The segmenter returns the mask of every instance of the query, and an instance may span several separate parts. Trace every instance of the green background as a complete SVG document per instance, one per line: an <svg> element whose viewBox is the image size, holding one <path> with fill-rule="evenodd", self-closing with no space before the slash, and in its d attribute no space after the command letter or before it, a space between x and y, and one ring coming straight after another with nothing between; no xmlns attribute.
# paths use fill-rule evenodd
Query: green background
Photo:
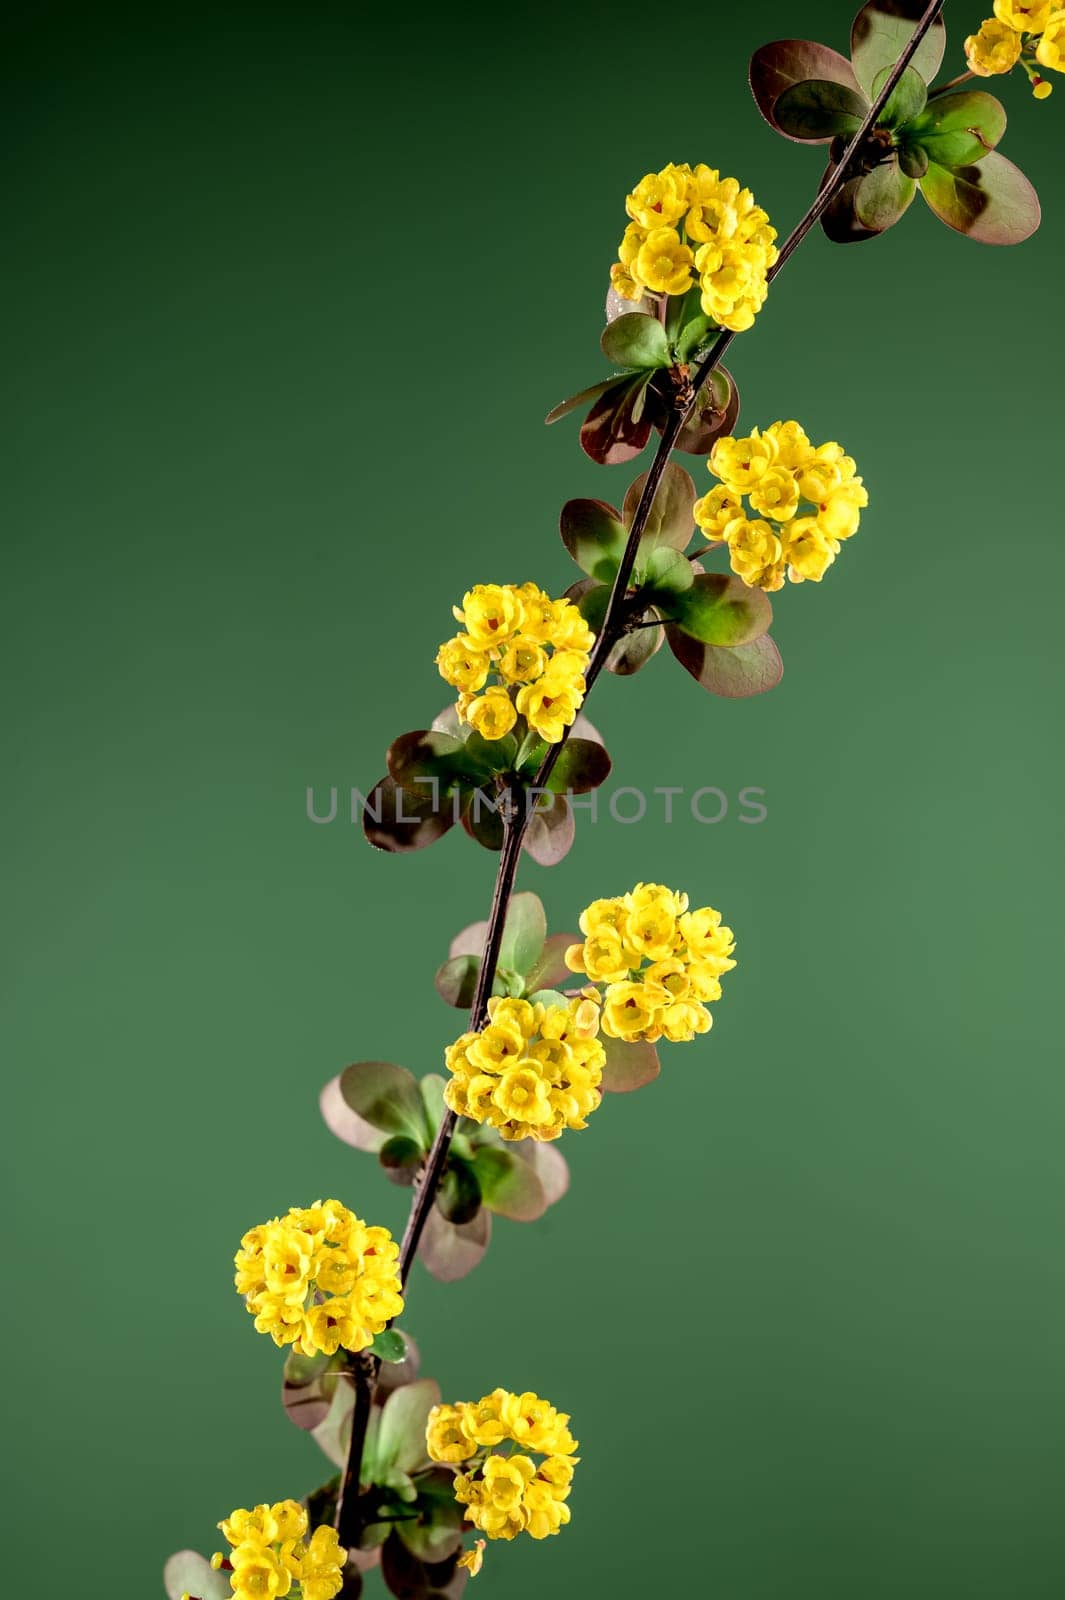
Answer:
<svg viewBox="0 0 1065 1600"><path fill-rule="evenodd" d="M553 3L530 11L333 5L19 6L3 25L7 697L6 1213L15 1254L5 1318L6 1591L144 1599L172 1548L214 1548L213 1524L234 1505L304 1492L325 1475L316 1447L279 1410L277 1352L254 1333L230 1284L233 1247L252 1222L329 1193L398 1228L407 1198L320 1124L317 1090L347 1060L382 1055L430 1071L459 1027L430 984L452 931L487 912L494 860L460 835L410 859L374 854L344 816L344 793L379 777L386 743L445 703L431 658L466 585L534 578L558 592L576 576L554 532L560 502L582 492L620 499L633 470L596 468L578 452L575 420L544 431L546 408L605 370L597 349L603 282L632 182L669 159L705 160L748 181L784 232L813 193L821 156L773 136L744 87L751 49L795 32L843 44L850 8L825 1L672 12ZM702 694L664 652L638 679L604 681L592 703L623 784L766 789L765 823L662 821L587 824L563 866L522 870L562 929L587 901L646 878L685 887L736 927L739 959L709 1039L669 1051L662 1079L637 1097L615 1097L565 1146L571 1195L536 1227L502 1223L483 1267L451 1288L416 1273L406 1318L449 1397L529 1385L572 1412L583 1452L571 1526L558 1541L495 1548L480 1585L500 1596L703 1593L741 1600L1058 1597L1065 1582L1062 1093L1059 1053L1060 476L1064 92L1042 107L1010 80L1008 152L1034 177L1049 215L1039 236L998 252L951 235L921 205L881 241L848 250L809 240L732 356L748 426L790 416L854 453L872 494L862 529L825 581L777 597L785 682L764 699L729 704ZM342 789L339 821L314 827L304 813L307 785ZM949 7L951 73L980 6Z"/></svg>

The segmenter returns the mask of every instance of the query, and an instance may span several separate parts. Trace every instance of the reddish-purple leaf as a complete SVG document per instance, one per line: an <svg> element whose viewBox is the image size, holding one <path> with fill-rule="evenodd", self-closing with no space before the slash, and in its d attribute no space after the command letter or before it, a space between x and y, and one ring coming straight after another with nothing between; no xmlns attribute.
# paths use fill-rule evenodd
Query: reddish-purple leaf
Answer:
<svg viewBox="0 0 1065 1600"><path fill-rule="evenodd" d="M815 79L833 82L852 90L859 88L851 63L843 56L826 46L809 41L790 39L773 42L759 49L752 58L750 69L750 84L756 103L764 118L778 131L791 138L774 118L774 106L781 95L795 84Z"/></svg>
<svg viewBox="0 0 1065 1600"><path fill-rule="evenodd" d="M779 653L769 634L765 634L753 642L731 648L707 645L691 638L673 624L667 627L667 638L674 655L702 687L719 696L737 698L765 692L778 684L784 672Z"/></svg>
<svg viewBox="0 0 1065 1600"><path fill-rule="evenodd" d="M602 1040L606 1053L601 1086L604 1091L624 1093L638 1089L658 1077L660 1070L660 1061L654 1045L645 1041L627 1042L603 1036Z"/></svg>

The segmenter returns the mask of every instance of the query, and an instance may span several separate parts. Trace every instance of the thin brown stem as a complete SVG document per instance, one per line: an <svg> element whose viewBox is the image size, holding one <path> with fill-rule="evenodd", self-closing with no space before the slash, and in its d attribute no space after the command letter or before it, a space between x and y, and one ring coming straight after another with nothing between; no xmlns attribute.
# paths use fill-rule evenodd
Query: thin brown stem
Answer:
<svg viewBox="0 0 1065 1600"><path fill-rule="evenodd" d="M928 96L929 100L936 98L975 78L976 74L970 70L968 70L942 84L931 89Z"/></svg>
<svg viewBox="0 0 1065 1600"><path fill-rule="evenodd" d="M586 675L585 702L625 627L629 582L658 488L685 421L701 389L716 370L736 333L723 328L696 370L686 402L672 410L647 473ZM487 937L469 1017L471 1030L483 1025L496 973L506 917L533 808L527 802L528 793L544 792L571 731L566 729L560 742L551 746L529 788L512 790L503 803L504 839L494 888ZM816 198L786 240L768 277L773 279L826 210L845 181L849 167L945 2L931 0L872 106L835 167L830 170ZM405 1286L444 1170L458 1118L449 1109L442 1120L416 1189L400 1250L400 1275ZM358 1534L358 1481L376 1375L376 1363L372 1374L358 1386L356 1412L336 1522L342 1543L354 1543Z"/></svg>

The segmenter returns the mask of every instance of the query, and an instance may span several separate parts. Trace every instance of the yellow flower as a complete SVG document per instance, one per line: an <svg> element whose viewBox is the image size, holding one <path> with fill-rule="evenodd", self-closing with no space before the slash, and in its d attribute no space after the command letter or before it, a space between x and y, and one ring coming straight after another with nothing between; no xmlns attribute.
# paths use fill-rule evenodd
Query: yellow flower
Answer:
<svg viewBox="0 0 1065 1600"><path fill-rule="evenodd" d="M750 504L760 515L778 522L786 522L795 516L800 500L799 487L793 472L783 467L775 467L764 473L752 489L749 496Z"/></svg>
<svg viewBox="0 0 1065 1600"><path fill-rule="evenodd" d="M692 284L693 253L672 227L658 227L649 232L639 251L635 264L635 276L652 292L669 295L683 295Z"/></svg>
<svg viewBox="0 0 1065 1600"><path fill-rule="evenodd" d="M238 1509L217 1524L227 1542L233 1546L255 1544L267 1545L275 1541L279 1536L271 1507L261 1503L252 1510Z"/></svg>
<svg viewBox="0 0 1065 1600"><path fill-rule="evenodd" d="M482 1539L477 1539L472 1549L466 1551L459 1558L456 1565L467 1569L472 1577L478 1575L482 1568L483 1562L483 1553L486 1541Z"/></svg>
<svg viewBox="0 0 1065 1600"><path fill-rule="evenodd" d="M1022 42L1020 34L1002 22L994 19L987 19L981 25L977 33L964 39L964 50L969 70L979 76L990 76L1008 73L1019 60Z"/></svg>
<svg viewBox="0 0 1065 1600"><path fill-rule="evenodd" d="M333 1600L343 1587L343 1570L347 1556L346 1550L340 1546L335 1529L329 1526L320 1526L316 1530L299 1559L299 1578L302 1600Z"/></svg>
<svg viewBox="0 0 1065 1600"><path fill-rule="evenodd" d="M293 1576L272 1549L257 1543L249 1543L234 1547L230 1557L232 1572L230 1580L233 1593L244 1600L280 1600L289 1593Z"/></svg>
<svg viewBox="0 0 1065 1600"><path fill-rule="evenodd" d="M522 633L542 644L550 644L553 640L558 626L559 608L571 604L567 601L554 601L536 585L530 582L520 586L517 591L522 603L524 614Z"/></svg>
<svg viewBox="0 0 1065 1600"><path fill-rule="evenodd" d="M282 1600L290 1591L294 1579L300 1584L303 1600L331 1600L340 1592L347 1552L340 1547L334 1528L318 1527L309 1542L304 1543L309 1521L304 1507L294 1500L286 1500L270 1506L259 1505L252 1511L238 1510L218 1524L231 1546L231 1585L234 1595L245 1600ZM220 1552L210 1562L215 1571L224 1563ZM309 1208L302 1216L309 1219L316 1208Z"/></svg>
<svg viewBox="0 0 1065 1600"><path fill-rule="evenodd" d="M611 285L617 295L627 301L639 301L643 292L642 286L634 279L626 268L620 262L612 265L610 272ZM460 1559L458 1564L462 1565L474 1559L474 1552L467 1552L467 1556ZM479 1559L476 1570L480 1570ZM471 1566L471 1572L475 1570Z"/></svg>
<svg viewBox="0 0 1065 1600"><path fill-rule="evenodd" d="M1053 10L1052 0L1032 0L1027 5L1018 0L994 0L993 9L998 21L1019 34L1023 33L1036 34L1042 33L1046 27Z"/></svg>
<svg viewBox="0 0 1065 1600"><path fill-rule="evenodd" d="M708 1031L712 1022L711 1015L702 1004L694 1000L680 1000L663 1007L659 1019L663 1036L671 1042L690 1042L696 1035Z"/></svg>
<svg viewBox="0 0 1065 1600"><path fill-rule="evenodd" d="M531 729L548 743L560 743L566 728L575 721L581 697L576 691L563 687L558 687L546 677L538 682L525 685L517 691L517 710L525 717Z"/></svg>
<svg viewBox="0 0 1065 1600"><path fill-rule="evenodd" d="M468 694L484 687L491 664L489 655L475 648L467 635L460 634L442 644L437 653L436 662L441 676L452 686Z"/></svg>
<svg viewBox="0 0 1065 1600"><path fill-rule="evenodd" d="M825 536L816 517L803 517L793 524L787 546L788 575L792 582L811 581L819 582L834 560L839 547L838 542Z"/></svg>
<svg viewBox="0 0 1065 1600"><path fill-rule="evenodd" d="M555 1407L532 1392L517 1394L505 1392L501 1404L501 1418L506 1427L508 1437L524 1449L548 1455L569 1456L576 1450L577 1444L568 1429L569 1416L558 1412Z"/></svg>
<svg viewBox="0 0 1065 1600"><path fill-rule="evenodd" d="M445 1088L445 1101L455 1113L494 1127L504 1140L555 1140L566 1128L583 1129L586 1117L600 1104L600 1084L605 1053L598 1039L598 1006L583 994L564 1006L532 1006L527 1002L496 997L489 1002L489 1021L481 1032L464 1036L445 1053L451 1077Z"/></svg>
<svg viewBox="0 0 1065 1600"><path fill-rule="evenodd" d="M729 546L730 562L733 571L749 586L774 591L782 587L785 579L782 542L768 521L737 518L726 527L725 536Z"/></svg>
<svg viewBox="0 0 1065 1600"><path fill-rule="evenodd" d="M466 710L465 719L483 739L493 741L501 739L509 733L517 721L517 710L506 689L502 687L491 687L470 702Z"/></svg>
<svg viewBox="0 0 1065 1600"><path fill-rule="evenodd" d="M335 1200L297 1210L247 1233L236 1257L236 1283L259 1332L269 1333L277 1345L294 1344L302 1354L334 1354L340 1347L354 1352L366 1348L403 1307L397 1264L398 1248L386 1229L368 1226ZM257 1508L255 1513L239 1513L244 1517L261 1518L268 1508Z"/></svg>
<svg viewBox="0 0 1065 1600"><path fill-rule="evenodd" d="M821 531L831 539L842 540L851 536L856 532L860 522L860 511L868 505L868 494L858 477L836 489L818 509L817 522Z"/></svg>
<svg viewBox="0 0 1065 1600"><path fill-rule="evenodd" d="M493 1095L494 1102L505 1119L524 1124L542 1126L551 1122L553 1113L545 1082L537 1065L521 1063L503 1072Z"/></svg>
<svg viewBox="0 0 1065 1600"><path fill-rule="evenodd" d="M720 485L695 502L693 509L695 522L710 540L721 541L725 527L733 518L743 513L742 498L738 492L724 485Z"/></svg>
<svg viewBox="0 0 1065 1600"><path fill-rule="evenodd" d="M772 437L777 446L777 464L793 471L803 466L815 452L804 429L795 421L777 421L764 430L765 434Z"/></svg>
<svg viewBox="0 0 1065 1600"><path fill-rule="evenodd" d="M504 679L511 683L525 682L538 677L544 672L547 662L546 654L541 644L529 635L517 635L509 642L500 659L499 672Z"/></svg>
<svg viewBox="0 0 1065 1600"><path fill-rule="evenodd" d="M736 963L729 958L734 948L734 937L731 929L722 925L720 913L709 906L684 913L679 920L679 929L690 957L697 961L714 963L716 971L720 974L733 969Z"/></svg>
<svg viewBox="0 0 1065 1600"><path fill-rule="evenodd" d="M493 1449L504 1441L508 1436L506 1427L502 1419L502 1405L509 1391L497 1387L492 1393L475 1402L465 1404L462 1408L464 1430L475 1447Z"/></svg>
<svg viewBox="0 0 1065 1600"><path fill-rule="evenodd" d="M642 982L626 981L612 984L607 988L604 1000L602 1030L608 1036L631 1042L643 1039L653 1040L661 1035L658 1026L659 1014L668 997L661 989L649 987Z"/></svg>
<svg viewBox="0 0 1065 1600"><path fill-rule="evenodd" d="M1036 49L1036 58L1043 67L1059 72L1065 72L1065 10L1055 10L1050 16ZM1038 98L1047 98L1044 93Z"/></svg>
<svg viewBox="0 0 1065 1600"><path fill-rule="evenodd" d="M840 542L857 532L861 511L869 501L855 462L835 440L815 448L798 422L776 422L760 434L756 428L747 439L727 437L716 440L707 466L724 484L718 519L719 536L728 544L731 568L746 584L770 591L780 590L785 581L819 580L838 553ZM743 505L744 495L760 517L748 517ZM810 511L801 515L804 501L809 503ZM727 516L728 507L735 506L735 515Z"/></svg>
<svg viewBox="0 0 1065 1600"><path fill-rule="evenodd" d="M659 172L646 175L626 199L626 211L639 227L646 229L656 229L676 223L683 216L688 204L687 174L671 165Z"/></svg>
<svg viewBox="0 0 1065 1600"><path fill-rule="evenodd" d="M578 607L570 601L562 599L553 603L553 617L550 635L550 641L556 652L577 652L587 655L594 647L596 637Z"/></svg>
<svg viewBox="0 0 1065 1600"><path fill-rule="evenodd" d="M747 494L775 464L779 451L777 438L771 433L760 434L756 427L749 436L742 438L728 436L720 438L713 445L708 465L711 472L737 494Z"/></svg>
<svg viewBox="0 0 1065 1600"><path fill-rule="evenodd" d="M302 1539L308 1529L308 1515L306 1510L299 1502L291 1499L271 1505L270 1511L274 1526L273 1541L283 1543Z"/></svg>
<svg viewBox="0 0 1065 1600"><path fill-rule="evenodd" d="M523 619L523 604L513 586L490 585L476 586L465 594L461 610L456 608L456 618L463 623L475 648L483 649L496 648L513 634L520 631Z"/></svg>
<svg viewBox="0 0 1065 1600"><path fill-rule="evenodd" d="M524 1531L537 1540L556 1533L571 1519L567 1502L574 1474L576 1442L568 1429L569 1417L531 1392L517 1394L499 1388L482 1400L439 1409L462 1416L464 1430L477 1442L469 1470L456 1476L454 1486L456 1501L465 1508L465 1520L491 1539L512 1539ZM427 1428L427 1447L432 1459L443 1459L434 1453L439 1442L434 1412ZM470 1560L461 1560L473 1574L478 1570L485 1541L478 1541ZM498 1446L509 1441L519 1446L519 1452L507 1456L496 1452ZM533 1456L543 1456L538 1465Z"/></svg>

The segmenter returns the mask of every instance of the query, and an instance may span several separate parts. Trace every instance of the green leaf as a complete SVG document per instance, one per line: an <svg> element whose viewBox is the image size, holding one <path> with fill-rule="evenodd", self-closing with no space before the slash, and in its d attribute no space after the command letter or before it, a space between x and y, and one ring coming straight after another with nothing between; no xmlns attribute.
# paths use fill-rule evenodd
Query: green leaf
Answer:
<svg viewBox="0 0 1065 1600"><path fill-rule="evenodd" d="M664 545L683 551L690 542L694 527L693 507L696 499L694 483L686 470L674 462L669 462L666 467L655 493L640 544L640 555L643 559L655 548ZM647 477L646 472L635 480L626 494L622 514L625 530L631 529Z"/></svg>
<svg viewBox="0 0 1065 1600"><path fill-rule="evenodd" d="M603 746L593 741L571 737L564 746L549 780L548 787L556 793L587 793L600 786L609 775L612 767L611 759Z"/></svg>
<svg viewBox="0 0 1065 1600"><path fill-rule="evenodd" d="M928 169L929 159L927 152L918 144L900 145L897 153L899 165L903 173L909 178L918 179L924 176Z"/></svg>
<svg viewBox="0 0 1065 1600"><path fill-rule="evenodd" d="M592 499L569 500L563 507L560 518L560 530L563 543L580 568L598 581L609 583L616 572L626 545L627 532L616 509L604 501Z"/></svg>
<svg viewBox="0 0 1065 1600"><path fill-rule="evenodd" d="M783 666L778 652L768 633L749 643L729 648L716 647L694 639L673 624L666 628L668 642L673 653L689 673L708 691L727 698L738 698L766 692L779 682L783 673Z"/></svg>
<svg viewBox="0 0 1065 1600"><path fill-rule="evenodd" d="M530 969L542 951L547 934L547 922L542 901L535 893L526 891L514 894L507 911L499 954L499 964L523 975Z"/></svg>
<svg viewBox="0 0 1065 1600"><path fill-rule="evenodd" d="M523 848L541 866L554 866L568 853L575 836L575 820L564 794L549 792L550 804L546 803L547 796L538 802L532 813Z"/></svg>
<svg viewBox="0 0 1065 1600"><path fill-rule="evenodd" d="M526 976L528 992L543 988L553 988L573 977L564 960L565 951L571 945L579 941L580 936L574 933L558 933L548 937L540 956Z"/></svg>
<svg viewBox="0 0 1065 1600"><path fill-rule="evenodd" d="M483 1146L477 1150L474 1159L474 1168L485 1205L497 1214L519 1221L532 1221L541 1216L548 1206L543 1186L532 1167L508 1150L493 1146Z"/></svg>
<svg viewBox="0 0 1065 1600"><path fill-rule="evenodd" d="M611 389L618 387L618 378L612 375L568 398L552 409L545 418L545 425L551 425L589 402L597 399Z"/></svg>
<svg viewBox="0 0 1065 1600"><path fill-rule="evenodd" d="M462 1537L463 1511L455 1498L453 1474L446 1469L437 1467L430 1472L419 1474L416 1480L418 1518L414 1521L403 1521L396 1524L396 1533L412 1554L421 1562L436 1565L458 1551Z"/></svg>
<svg viewBox="0 0 1065 1600"><path fill-rule="evenodd" d="M679 361L685 363L690 361L694 352L709 342L711 335L717 334L717 324L697 307L696 314L680 329L675 342L676 354Z"/></svg>
<svg viewBox="0 0 1065 1600"><path fill-rule="evenodd" d="M792 138L776 119L775 108L780 97L794 85L812 80L830 81L855 91L858 87L851 64L839 53L823 45L807 41L790 39L779 41L764 46L755 53L750 64L750 85L761 115L778 131Z"/></svg>
<svg viewBox="0 0 1065 1600"><path fill-rule="evenodd" d="M932 101L924 112L905 129L906 143L918 146L932 163L951 168L977 163L1000 142L1007 125L1006 112L1000 101L985 91L965 91L945 95Z"/></svg>
<svg viewBox="0 0 1065 1600"><path fill-rule="evenodd" d="M434 1380L424 1379L398 1389L388 1397L382 1410L376 1440L374 1481L379 1482L381 1475L394 1471L409 1474L428 1464L425 1439L428 1416L433 1407L440 1403L440 1388Z"/></svg>
<svg viewBox="0 0 1065 1600"><path fill-rule="evenodd" d="M379 1153L379 1161L390 1181L406 1187L412 1185L420 1172L427 1151L425 1144L404 1134L390 1136L382 1146Z"/></svg>
<svg viewBox="0 0 1065 1600"><path fill-rule="evenodd" d="M671 607L677 626L686 634L707 644L725 647L735 647L749 643L765 633L772 621L772 606L764 592L749 587L732 574L714 572L697 575L689 591L674 597Z"/></svg>
<svg viewBox="0 0 1065 1600"><path fill-rule="evenodd" d="M670 352L666 331L658 318L639 312L631 312L620 316L607 324L601 336L601 348L607 359L617 365L635 369L657 369L670 365Z"/></svg>
<svg viewBox="0 0 1065 1600"><path fill-rule="evenodd" d="M333 1465L343 1468L346 1463L351 1434L355 1395L355 1385L349 1376L342 1376L338 1382L328 1411L324 1419L310 1431L317 1444Z"/></svg>
<svg viewBox="0 0 1065 1600"><path fill-rule="evenodd" d="M406 1359L406 1344L402 1334L392 1328L386 1328L374 1338L371 1347L372 1353L385 1363L400 1363Z"/></svg>
<svg viewBox="0 0 1065 1600"><path fill-rule="evenodd" d="M928 96L927 83L913 67L908 67L887 100L879 118L879 125L892 129L901 128L924 110ZM873 99L878 96L891 73L892 67L885 67L875 78L873 90Z"/></svg>
<svg viewBox="0 0 1065 1600"><path fill-rule="evenodd" d="M463 1278L478 1265L489 1245L491 1234L491 1213L483 1207L472 1221L459 1228L447 1221L434 1205L430 1210L419 1247L419 1256L430 1273L440 1281L451 1282Z"/></svg>
<svg viewBox="0 0 1065 1600"><path fill-rule="evenodd" d="M901 170L899 163L893 158L876 167L862 178L858 185L855 198L855 208L858 219L865 226L878 232L884 231L898 221L911 203L916 193L916 183Z"/></svg>
<svg viewBox="0 0 1065 1600"><path fill-rule="evenodd" d="M638 582L649 598L661 599L671 609L675 597L692 588L694 580L692 565L681 552L668 546L662 546L652 551L640 571Z"/></svg>
<svg viewBox="0 0 1065 1600"><path fill-rule="evenodd" d="M182 1596L187 1593L199 1600L233 1600L229 1573L214 1570L206 1558L194 1551L185 1550L176 1553L167 1560L163 1573L163 1584L169 1600L182 1600Z"/></svg>
<svg viewBox="0 0 1065 1600"><path fill-rule="evenodd" d="M424 1075L420 1082L420 1089L431 1135L434 1139L446 1109L444 1098L445 1079L439 1074L433 1073Z"/></svg>
<svg viewBox="0 0 1065 1600"><path fill-rule="evenodd" d="M448 1222L458 1226L470 1223L477 1215L481 1207L482 1199L480 1188L472 1166L453 1154L436 1195L436 1205L440 1213Z"/></svg>
<svg viewBox="0 0 1065 1600"><path fill-rule="evenodd" d="M849 137L857 131L869 103L858 91L841 84L825 80L812 80L796 84L784 91L774 105L774 121L779 130L795 141L821 143L837 135Z"/></svg>
<svg viewBox="0 0 1065 1600"><path fill-rule="evenodd" d="M417 1081L408 1069L390 1062L366 1061L351 1064L340 1075L339 1084L343 1099L348 1108L364 1121L387 1135L404 1134L419 1143L424 1143L428 1132L423 1104Z"/></svg>
<svg viewBox="0 0 1065 1600"><path fill-rule="evenodd" d="M660 1061L654 1045L643 1041L631 1043L602 1036L602 1041L606 1054L601 1086L604 1092L626 1093L638 1089L658 1077L660 1070Z"/></svg>
<svg viewBox="0 0 1065 1600"><path fill-rule="evenodd" d="M1041 218L1038 196L1029 181L1017 167L995 151L983 157L980 163L957 169L948 169L933 162L919 185L922 195L936 215L950 227L980 242L996 245L1016 244L1029 237L1038 228Z"/></svg>
<svg viewBox="0 0 1065 1600"><path fill-rule="evenodd" d="M450 959L441 965L435 976L435 986L442 999L449 1005L468 1010L472 1002L480 965L480 958L466 955Z"/></svg>
<svg viewBox="0 0 1065 1600"><path fill-rule="evenodd" d="M571 599L578 607L588 624L597 635L601 631L611 591L611 583L600 583L592 578L579 580L566 591L565 597Z"/></svg>
<svg viewBox="0 0 1065 1600"><path fill-rule="evenodd" d="M895 63L911 37L925 8L924 0L872 0L857 13L852 26L851 45L853 68L860 85L874 99L874 84L878 74ZM941 15L935 21L919 46L911 64L926 84L932 82L942 62L947 34Z"/></svg>

